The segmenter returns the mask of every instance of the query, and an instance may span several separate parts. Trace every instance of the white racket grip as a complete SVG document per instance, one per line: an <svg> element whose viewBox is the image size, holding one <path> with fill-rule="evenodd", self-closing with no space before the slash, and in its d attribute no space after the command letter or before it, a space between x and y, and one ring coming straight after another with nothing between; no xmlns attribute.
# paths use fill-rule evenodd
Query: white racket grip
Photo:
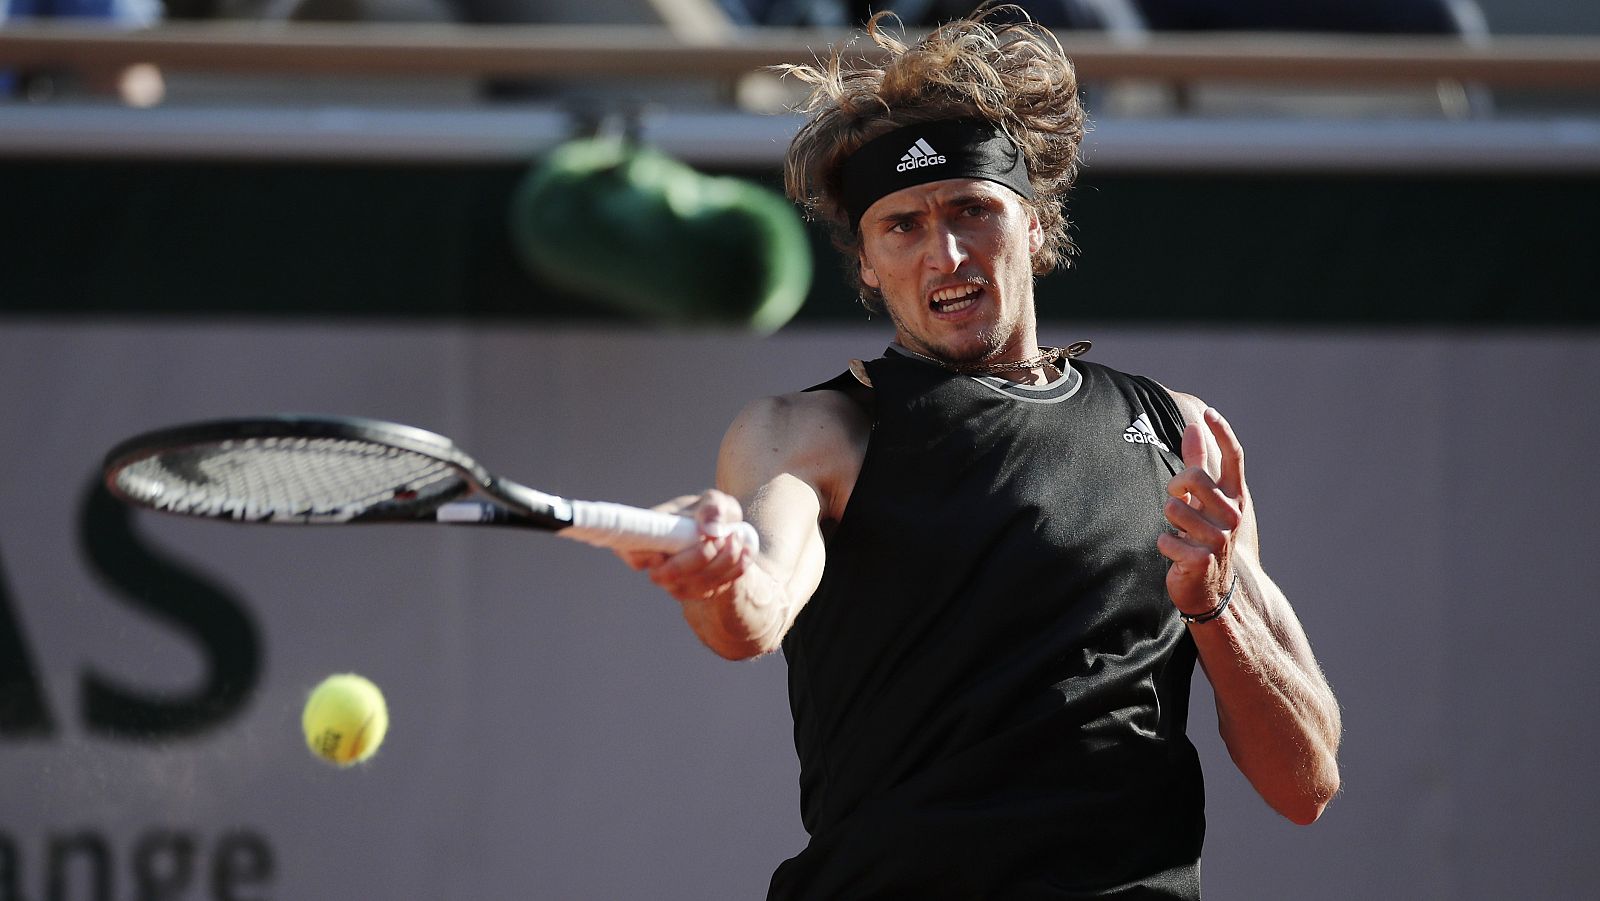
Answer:
<svg viewBox="0 0 1600 901"><path fill-rule="evenodd" d="M575 500L572 502L573 525L557 532L561 536L596 546L619 550L677 552L699 540L700 532L692 518L615 503ZM732 526L751 553L759 552L759 539L752 525L742 521Z"/></svg>

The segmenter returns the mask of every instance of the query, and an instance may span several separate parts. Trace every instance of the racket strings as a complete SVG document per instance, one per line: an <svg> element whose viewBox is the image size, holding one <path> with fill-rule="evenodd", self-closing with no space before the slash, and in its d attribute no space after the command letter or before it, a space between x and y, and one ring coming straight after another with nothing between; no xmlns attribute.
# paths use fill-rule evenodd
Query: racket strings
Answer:
<svg viewBox="0 0 1600 901"><path fill-rule="evenodd" d="M152 506L174 512L255 520L344 522L381 505L418 505L459 493L464 483L452 467L431 457L388 446L348 439L271 437L227 441L216 444L169 450L128 465L117 477L126 492Z"/></svg>

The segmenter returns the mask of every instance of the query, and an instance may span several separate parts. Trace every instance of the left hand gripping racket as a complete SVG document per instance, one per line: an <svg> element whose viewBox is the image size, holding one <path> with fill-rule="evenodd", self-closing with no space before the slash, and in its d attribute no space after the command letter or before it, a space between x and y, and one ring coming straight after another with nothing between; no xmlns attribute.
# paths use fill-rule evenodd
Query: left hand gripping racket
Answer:
<svg viewBox="0 0 1600 901"><path fill-rule="evenodd" d="M593 545L620 550L676 552L698 541L701 533L691 518L614 503L574 500L548 494L493 475L442 435L413 427L369 419L288 415L200 422L148 432L119 443L106 457L103 475L110 491L124 501L165 512L244 522L306 524L417 522L511 526L544 530ZM760 546L754 528L743 521L735 527L752 553Z"/></svg>

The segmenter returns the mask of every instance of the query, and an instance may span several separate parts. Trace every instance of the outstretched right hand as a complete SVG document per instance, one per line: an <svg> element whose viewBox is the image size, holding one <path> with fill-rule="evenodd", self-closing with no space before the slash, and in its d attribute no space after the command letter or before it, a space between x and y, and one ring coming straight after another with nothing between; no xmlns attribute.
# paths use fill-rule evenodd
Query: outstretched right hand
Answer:
<svg viewBox="0 0 1600 901"><path fill-rule="evenodd" d="M701 536L700 540L673 555L660 552L616 551L625 563L636 571L644 571L654 583L681 602L704 601L727 589L753 565L754 550L748 546L735 525L743 520L740 503L731 496L713 488L699 495L682 496L652 509L694 518Z"/></svg>

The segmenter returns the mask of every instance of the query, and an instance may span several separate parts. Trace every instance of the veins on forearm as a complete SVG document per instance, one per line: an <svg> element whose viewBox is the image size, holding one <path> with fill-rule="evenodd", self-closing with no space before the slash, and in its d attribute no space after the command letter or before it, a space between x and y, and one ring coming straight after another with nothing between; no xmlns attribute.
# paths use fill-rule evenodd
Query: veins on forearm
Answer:
<svg viewBox="0 0 1600 901"><path fill-rule="evenodd" d="M780 645L782 635L788 622L792 602L781 584L758 565L753 565L735 581L703 599L684 602L684 616L704 644L719 655L729 659L745 659L775 651Z"/></svg>
<svg viewBox="0 0 1600 901"><path fill-rule="evenodd" d="M1234 610L1222 628L1207 635L1200 626L1196 629L1202 664L1213 684L1220 724L1236 761L1255 759L1268 763L1286 746L1292 748L1293 768L1304 776L1325 776L1324 767L1334 767L1341 726L1337 704L1298 627L1275 618L1260 593L1274 591L1276 587L1246 578Z"/></svg>

